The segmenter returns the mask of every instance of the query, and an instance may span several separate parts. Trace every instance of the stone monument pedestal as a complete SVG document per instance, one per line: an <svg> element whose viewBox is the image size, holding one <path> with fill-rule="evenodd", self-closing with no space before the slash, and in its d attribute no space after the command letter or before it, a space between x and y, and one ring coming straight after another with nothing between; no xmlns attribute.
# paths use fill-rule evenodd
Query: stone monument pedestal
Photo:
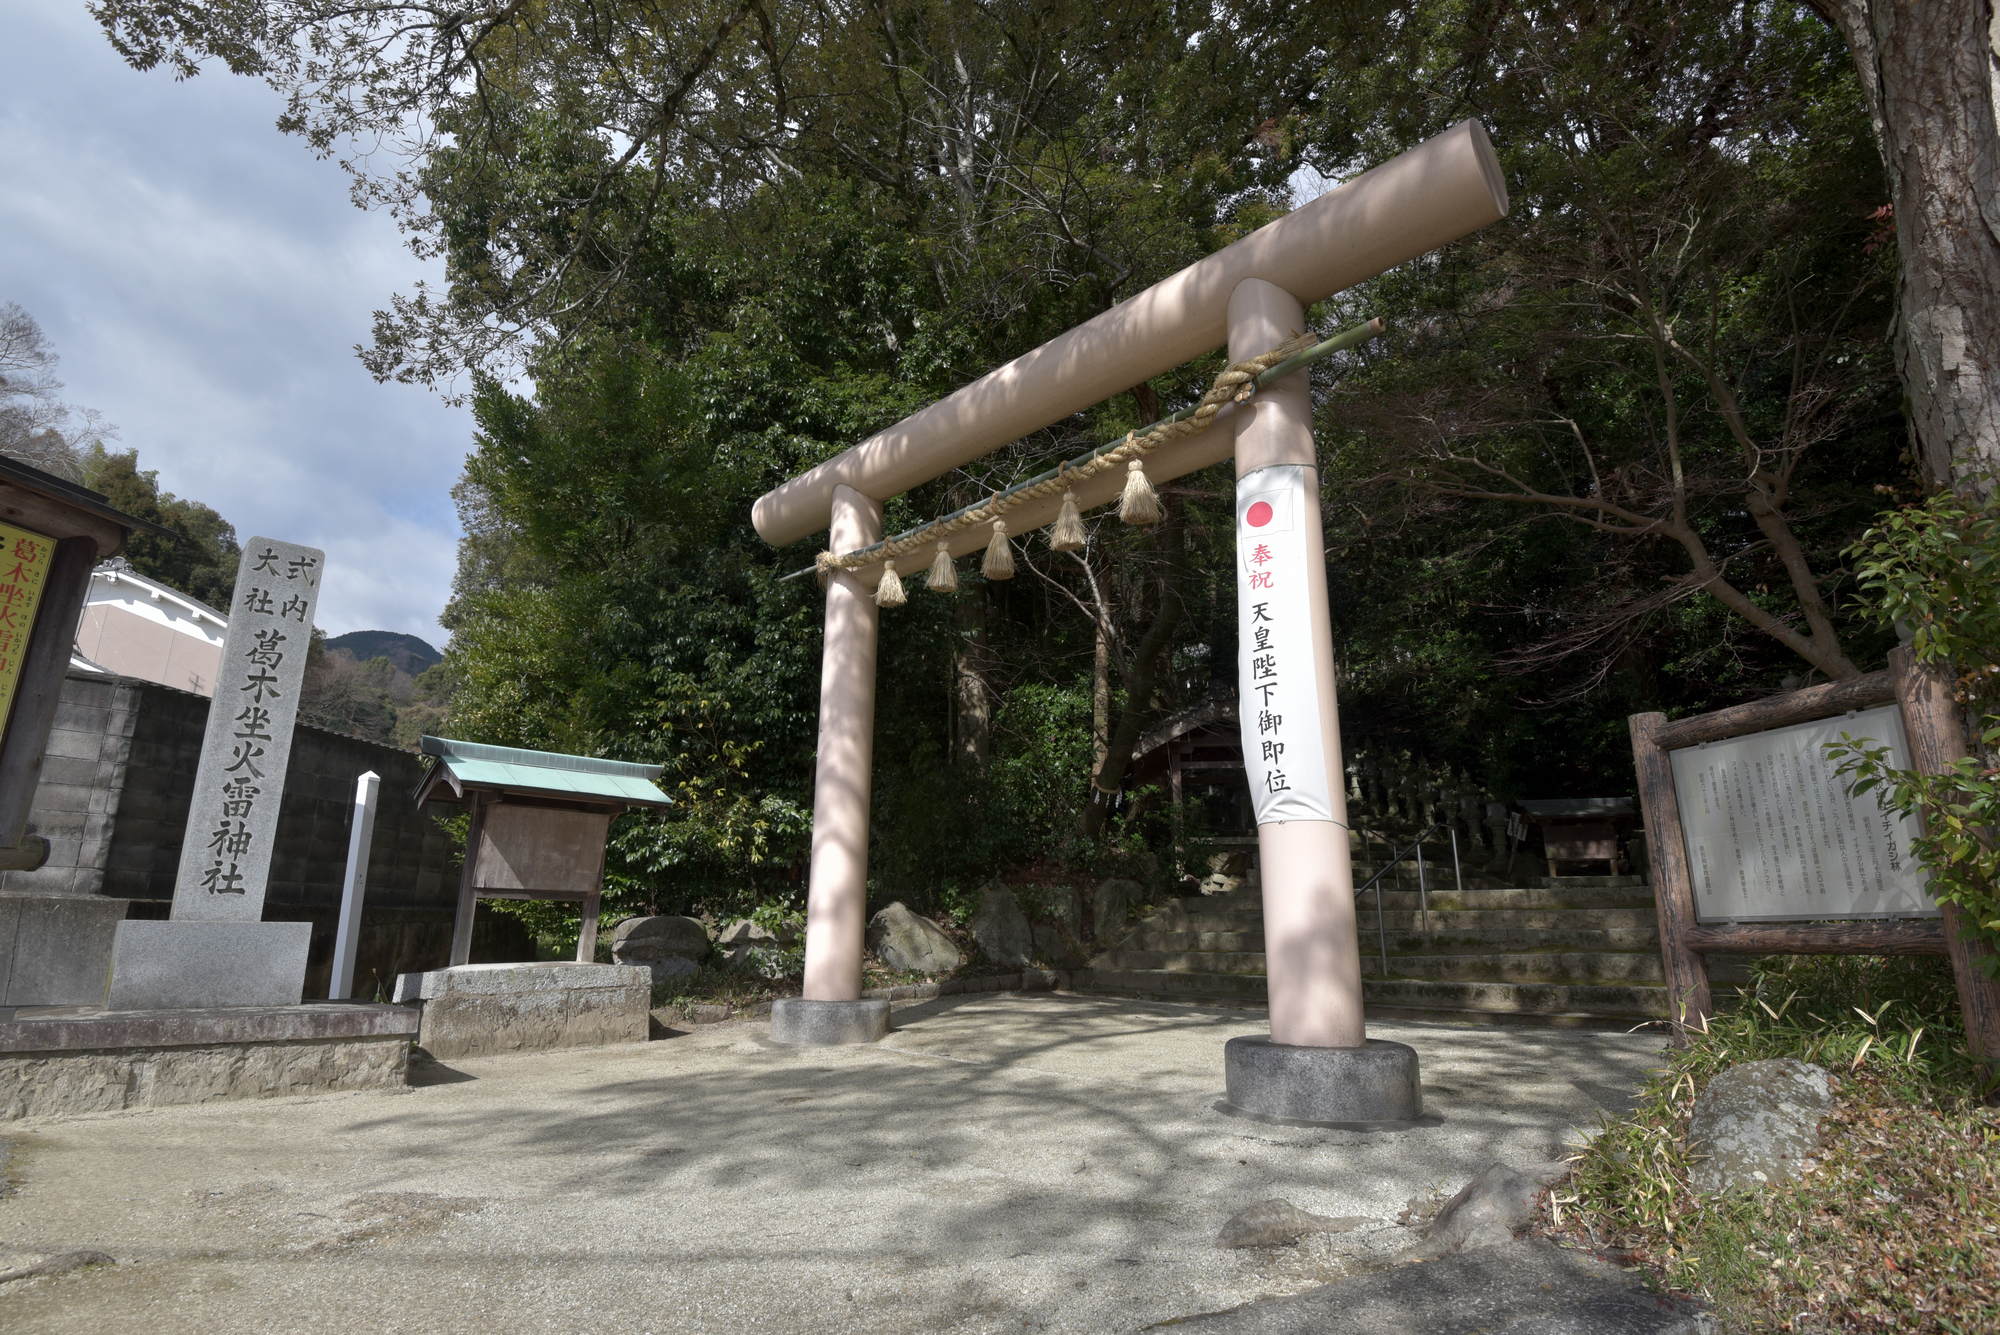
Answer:
<svg viewBox="0 0 2000 1335"><path fill-rule="evenodd" d="M117 923L105 1007L114 1011L157 1009L297 1005L301 1003L312 925L306 922L183 920L129 920Z"/></svg>
<svg viewBox="0 0 2000 1335"><path fill-rule="evenodd" d="M1278 1044L1267 1037L1241 1036L1225 1043L1226 1099L1223 1111L1311 1124L1388 1129L1413 1124L1423 1118L1423 1100L1417 1052L1405 1044L1371 1039L1360 1047L1312 1047Z"/></svg>
<svg viewBox="0 0 2000 1335"><path fill-rule="evenodd" d="M47 894L0 892L0 1007L95 1005L103 1001L115 933L127 910L128 900L87 894Z"/></svg>
<svg viewBox="0 0 2000 1335"><path fill-rule="evenodd" d="M394 1001L420 1003L423 1011L417 1044L436 1059L647 1041L650 1028L651 971L642 966L542 962L462 965L429 972L398 975Z"/></svg>

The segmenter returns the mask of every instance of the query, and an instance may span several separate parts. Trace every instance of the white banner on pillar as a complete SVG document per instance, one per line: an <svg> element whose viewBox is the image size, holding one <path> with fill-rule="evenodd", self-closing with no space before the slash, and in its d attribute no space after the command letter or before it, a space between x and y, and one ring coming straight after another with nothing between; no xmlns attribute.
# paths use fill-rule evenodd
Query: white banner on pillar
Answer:
<svg viewBox="0 0 2000 1335"><path fill-rule="evenodd" d="M1282 465L1260 469L1239 480L1237 494L1239 625L1239 693L1243 750L1258 824L1333 820L1321 726L1307 562L1307 523L1317 521L1316 497L1308 496L1304 466Z"/></svg>

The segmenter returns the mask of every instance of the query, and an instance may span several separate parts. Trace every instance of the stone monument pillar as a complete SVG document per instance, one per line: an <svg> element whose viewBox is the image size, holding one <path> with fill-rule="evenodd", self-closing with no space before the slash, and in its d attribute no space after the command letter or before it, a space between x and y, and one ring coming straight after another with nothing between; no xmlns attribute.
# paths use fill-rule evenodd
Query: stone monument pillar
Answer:
<svg viewBox="0 0 2000 1335"><path fill-rule="evenodd" d="M1261 391L1236 429L1239 626L1239 705L1245 762L1258 821L1271 1037L1232 1039L1224 1047L1229 1104L1243 1111L1295 1120L1348 1123L1408 1121L1422 1112L1415 1051L1403 1045L1365 1039L1343 766L1340 755L1328 599L1308 377L1298 373ZM1304 333L1304 311L1293 295L1259 278L1238 284L1228 304L1230 358L1245 360Z"/></svg>
<svg viewBox="0 0 2000 1335"><path fill-rule="evenodd" d="M262 922L280 805L324 563L323 551L254 536L245 543L183 843L170 920L119 923L106 1005L112 1009L299 1004L312 924Z"/></svg>

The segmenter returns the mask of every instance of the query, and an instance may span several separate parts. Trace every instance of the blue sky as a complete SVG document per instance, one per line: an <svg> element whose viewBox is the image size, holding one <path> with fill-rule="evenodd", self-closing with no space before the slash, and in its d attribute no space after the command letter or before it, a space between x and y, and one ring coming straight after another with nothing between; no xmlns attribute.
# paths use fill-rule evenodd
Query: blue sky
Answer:
<svg viewBox="0 0 2000 1335"><path fill-rule="evenodd" d="M66 400L103 411L166 490L211 504L239 531L325 548L330 560L318 621L331 636L358 629L402 630L442 645L437 619L448 597L458 529L448 492L471 445L471 417L421 388L375 385L351 352L368 339L372 312L420 277L441 278L405 251L391 220L352 207L343 173L273 127L280 102L264 85L214 68L185 83L123 65L78 0L13 0L0 9L0 302L18 301L55 341Z"/></svg>

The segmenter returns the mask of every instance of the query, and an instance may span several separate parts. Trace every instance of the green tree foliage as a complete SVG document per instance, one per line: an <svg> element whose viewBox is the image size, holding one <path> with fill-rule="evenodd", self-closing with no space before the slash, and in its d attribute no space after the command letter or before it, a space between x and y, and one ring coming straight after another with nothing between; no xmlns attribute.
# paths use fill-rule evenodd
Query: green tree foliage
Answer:
<svg viewBox="0 0 2000 1335"><path fill-rule="evenodd" d="M1899 626L1908 630L1917 660L1942 667L1954 679L1973 743L1971 753L1943 773L1932 775L1893 766L1887 746L1870 746L1847 737L1828 748L1857 794L1877 789L1884 804L1903 815L1921 815L1925 833L1913 843L1913 852L1934 875L1933 898L1962 908L1966 924L1989 948L1977 961L1989 974L2000 973L2000 602L1994 595L2000 580L2000 500L1981 501L1975 495L1945 492L1885 515L1851 551L1870 613L1886 627Z"/></svg>
<svg viewBox="0 0 2000 1335"><path fill-rule="evenodd" d="M150 520L173 531L173 538L134 532L122 554L136 572L177 589L225 613L230 609L241 548L232 525L208 505L160 490L156 470L139 470L137 449L112 453L97 441L81 459L82 483L106 496L112 506L138 518Z"/></svg>
<svg viewBox="0 0 2000 1335"><path fill-rule="evenodd" d="M570 0L473 14L396 0L360 7L324 0L259 0L219 7L174 0L97 0L91 10L129 63L193 76L210 59L269 82L289 99L282 125L329 154L353 143L358 199L393 210L419 250L448 260L450 290L407 293L380 317L368 362L379 375L432 381L513 362L527 333L543 341L649 314L671 325L676 314L661 234L689 210L736 210L761 192L842 180L864 186L921 245L925 265L964 289L954 307L1006 338L1065 301L1102 305L1208 242L1185 228L1261 164L1282 179L1288 117L1312 103L1328 76L1367 60L1381 29L1375 7L1329 0L1278 6L1243 0L1186 8L1139 1L992 4L955 0L858 8L713 0L694 5L628 0L610 8Z"/></svg>
<svg viewBox="0 0 2000 1335"><path fill-rule="evenodd" d="M1619 792L1631 784L1623 715L1642 708L1699 709L1878 662L1887 643L1855 599L1841 554L1878 504L1876 488L1906 480L1905 440L1887 341L1895 262L1865 108L1838 36L1801 7L1707 3L1535 7L1416 6L1405 64L1362 71L1324 113L1349 117L1377 107L1368 141L1378 158L1475 109L1491 119L1513 198L1509 219L1332 303L1344 313L1389 313L1395 327L1325 399L1319 425L1341 483L1327 498L1337 634L1350 673L1347 732L1360 743L1440 750L1506 795L1548 783L1549 760L1570 781ZM1561 708L1562 726L1519 707Z"/></svg>
<svg viewBox="0 0 2000 1335"><path fill-rule="evenodd" d="M1893 373L1882 354L1893 253L1855 78L1830 29L1793 4L1352 5L932 3L851 9L760 3L511 6L474 17L420 6L100 0L93 9L130 61L192 73L209 57L271 82L293 100L285 124L331 152L352 136L401 150L354 157L360 199L395 209L420 252L445 259L450 288L397 297L363 356L377 375L468 388L481 434L457 496L466 533L449 621L452 731L475 739L662 762L677 809L618 827L610 878L624 905L737 907L800 893L810 796L821 613L807 545L772 553L746 523L757 494L1275 216L1305 168L1338 180L1472 114L1494 127L1515 199L1510 220L1310 313L1321 329L1386 314L1397 338L1334 366L1319 417L1344 733L1356 746L1467 770L1499 796L1601 795L1630 788L1625 712L1722 704L1807 672L1843 676L1881 651L1882 635L1858 623L1839 556L1902 470ZM1015 861L1094 859L1166 836L1144 793L1092 801L1093 731L1126 733L1234 687L1233 478L1221 468L1165 488L1168 523L1141 533L1094 515L1090 548L1072 558L1023 540L1017 579L911 601L885 618L875 750L877 891L917 898ZM1217 367L1213 357L1115 398L889 503L887 525L902 529L1194 399Z"/></svg>

